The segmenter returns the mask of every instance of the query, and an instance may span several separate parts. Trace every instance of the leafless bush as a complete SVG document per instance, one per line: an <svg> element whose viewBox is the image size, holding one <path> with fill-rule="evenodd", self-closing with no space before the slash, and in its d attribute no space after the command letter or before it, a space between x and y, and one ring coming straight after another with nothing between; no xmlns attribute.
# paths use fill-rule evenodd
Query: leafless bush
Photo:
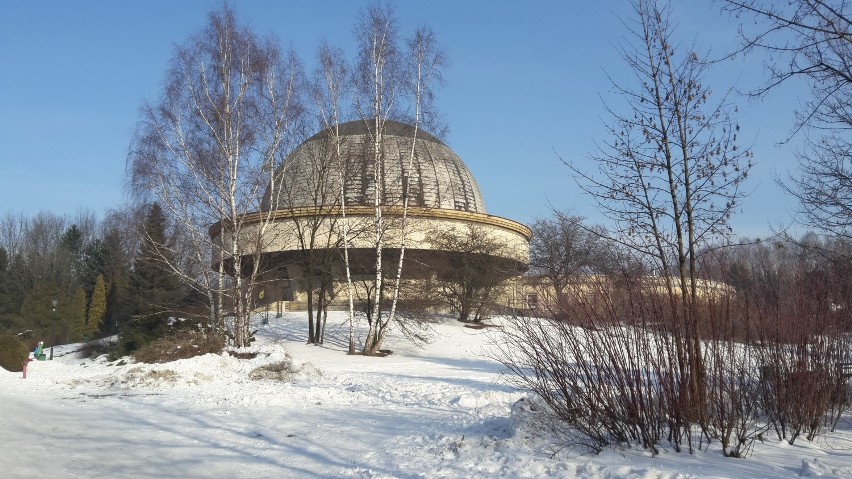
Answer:
<svg viewBox="0 0 852 479"><path fill-rule="evenodd" d="M708 340L705 346L705 363L708 369L706 390L707 426L710 437L719 439L725 456L742 457L748 454L754 442L767 428L759 399L763 383L754 375L760 364L757 352L748 342L750 327L748 314L742 315L744 304L732 291L726 294L707 298L702 308L702 324L706 327Z"/></svg>
<svg viewBox="0 0 852 479"><path fill-rule="evenodd" d="M810 441L824 428L835 429L841 415L850 408L849 384L841 365L850 362L850 349L852 282L849 242L841 238L822 238L808 232L799 240L783 238L767 242L745 240L738 246L720 250L715 263L704 265L704 270L718 280L727 282L736 292L734 340L744 343L757 368L759 409L769 428L775 431L779 439L785 439L792 443L803 434ZM715 339L719 334L712 332L704 336Z"/></svg>
<svg viewBox="0 0 852 479"><path fill-rule="evenodd" d="M654 452L667 445L678 451L700 449L717 440L726 456L741 457L749 454L755 441L770 429L792 445L800 436L812 441L821 431L834 429L851 404L850 383L844 367L852 362L852 335L849 329L851 308L847 307L848 276L830 262L804 261L800 251L775 265L772 277L757 269L740 269L741 281L752 286L738 290L720 284L697 296L689 308L701 330L702 369L697 378L701 385L697 389L684 352L684 336L677 318L679 295L673 297L660 290L656 278L630 276L573 278L564 296L540 303L544 319L511 319L497 342L494 357L508 368L510 381L541 396L557 418L574 428L564 440L596 450L615 445L644 447Z"/></svg>
<svg viewBox="0 0 852 479"><path fill-rule="evenodd" d="M764 383L761 396L768 420L779 439L786 439L791 445L802 434L810 441L826 426L833 430L840 417L850 406L849 384L839 368L850 361L850 338L846 326L848 313L834 308L830 298L835 296L833 290L843 283L843 278L832 278L806 271L801 265L782 278L779 307L764 306L759 309L762 319L756 344L760 355Z"/></svg>
<svg viewBox="0 0 852 479"><path fill-rule="evenodd" d="M500 259L510 257L510 249L504 240L478 226L468 225L462 228L438 229L429 232L430 242L435 249L456 252L449 255L433 255L430 266L436 271L436 279L433 284L435 295L457 314L461 322L479 322L490 315L494 301L506 279L518 273L518 269L514 262Z"/></svg>
<svg viewBox="0 0 852 479"><path fill-rule="evenodd" d="M570 441L597 451L612 445L638 445L657 453L661 444L666 443L679 451L683 446L692 451L694 442L699 439L694 426L696 415L687 402L686 373L676 343L663 324L649 319L659 317L659 296L644 291L640 281L627 280L617 283L604 278L594 278L580 285L569 286L573 300L562 302L561 320L511 320L497 344L495 358L511 370L510 381L541 396L558 418L572 425L578 433Z"/></svg>

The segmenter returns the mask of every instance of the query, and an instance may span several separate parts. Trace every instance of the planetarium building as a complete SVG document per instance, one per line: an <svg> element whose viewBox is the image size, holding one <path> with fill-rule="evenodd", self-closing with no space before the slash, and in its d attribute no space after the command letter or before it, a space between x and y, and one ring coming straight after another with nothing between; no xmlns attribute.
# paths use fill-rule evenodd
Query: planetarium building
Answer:
<svg viewBox="0 0 852 479"><path fill-rule="evenodd" d="M316 133L295 149L285 160L272 186L266 191L261 211L244 216L244 239L257 245L248 248L248 256L260 258L263 275L263 302L284 301L304 302L304 293L310 283L314 288L320 276L333 279L335 291L346 281L344 257L348 256L351 276L356 281L375 277L377 237L381 238L383 270L388 278L395 277L399 256L404 245L403 280L425 280L439 275L450 265L463 260L465 255L477 255L477 263L502 272L508 277L519 275L527 269L530 229L517 222L488 214L478 185L463 161L444 143L429 133L399 122L385 121L377 143L375 122L358 120ZM477 251L470 248L470 242L445 240L455 234L461 239L472 232L500 246ZM382 225L377 229L376 210L377 193ZM212 227L211 233L215 242L220 231Z"/></svg>

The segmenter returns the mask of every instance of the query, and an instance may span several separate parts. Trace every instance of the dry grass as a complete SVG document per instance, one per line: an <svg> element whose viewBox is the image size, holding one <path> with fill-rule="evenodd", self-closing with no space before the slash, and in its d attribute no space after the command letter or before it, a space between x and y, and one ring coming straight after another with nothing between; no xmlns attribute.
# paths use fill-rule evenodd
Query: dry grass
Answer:
<svg viewBox="0 0 852 479"><path fill-rule="evenodd" d="M226 344L224 336L190 330L178 331L167 337L148 343L134 353L135 361L143 363L163 363L182 359L186 359L210 353L220 353Z"/></svg>
<svg viewBox="0 0 852 479"><path fill-rule="evenodd" d="M104 354L108 354L112 346L112 344L99 341L92 341L84 344L77 352L77 356L80 358L94 358Z"/></svg>

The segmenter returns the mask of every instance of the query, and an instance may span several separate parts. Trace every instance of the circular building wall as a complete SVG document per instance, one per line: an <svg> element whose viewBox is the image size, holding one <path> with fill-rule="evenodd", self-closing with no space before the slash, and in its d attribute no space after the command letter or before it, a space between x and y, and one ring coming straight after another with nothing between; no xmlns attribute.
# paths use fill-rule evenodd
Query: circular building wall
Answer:
<svg viewBox="0 0 852 479"><path fill-rule="evenodd" d="M488 214L478 185L463 161L445 144L429 133L399 122L387 121L380 133L381 151L375 152L375 124L371 121L353 121L317 133L294 150L277 173L275 184L265 194L261 211L244 216L242 243L250 253L260 253L267 280L289 280L296 295L304 286L304 265L308 257L325 254L335 275L341 273L344 230L354 275L368 276L375 273L376 218L375 207L377 193L381 211L385 263L394 265L404 242L406 258L402 277L412 279L430 278L442 269L438 266L456 263L464 256L476 255L482 264L498 268L508 277L520 274L527 269L530 230L520 223ZM480 251L472 247L472 238L488 238L477 243ZM223 232L214 226L210 234L217 238ZM376 177L380 178L377 192Z"/></svg>

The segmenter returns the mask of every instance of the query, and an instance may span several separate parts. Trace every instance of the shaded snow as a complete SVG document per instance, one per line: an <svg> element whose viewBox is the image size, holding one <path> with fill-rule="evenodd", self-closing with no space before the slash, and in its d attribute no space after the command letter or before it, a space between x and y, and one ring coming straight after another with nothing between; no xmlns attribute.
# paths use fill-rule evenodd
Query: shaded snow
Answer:
<svg viewBox="0 0 852 479"><path fill-rule="evenodd" d="M709 451L690 455L665 451L655 458L643 450L612 450L592 457L575 450L554 448L542 437L552 433L542 420L536 400L501 383L501 367L483 355L495 330L473 330L453 321L434 325L434 342L421 349L394 335L385 344L394 353L384 359L345 355L347 326L330 324L326 346L305 346L303 315L292 313L261 327L253 359L239 359L226 354L205 356L158 365L109 363L103 357L93 360L75 358L74 345L56 349L56 360L31 363L26 381L17 373L0 372L0 477L180 478L491 478L660 478L795 477L852 478L852 425L845 419L842 431L791 446L773 440L757 444L751 459L725 459L713 444ZM342 323L342 316L332 315L329 319Z"/></svg>

